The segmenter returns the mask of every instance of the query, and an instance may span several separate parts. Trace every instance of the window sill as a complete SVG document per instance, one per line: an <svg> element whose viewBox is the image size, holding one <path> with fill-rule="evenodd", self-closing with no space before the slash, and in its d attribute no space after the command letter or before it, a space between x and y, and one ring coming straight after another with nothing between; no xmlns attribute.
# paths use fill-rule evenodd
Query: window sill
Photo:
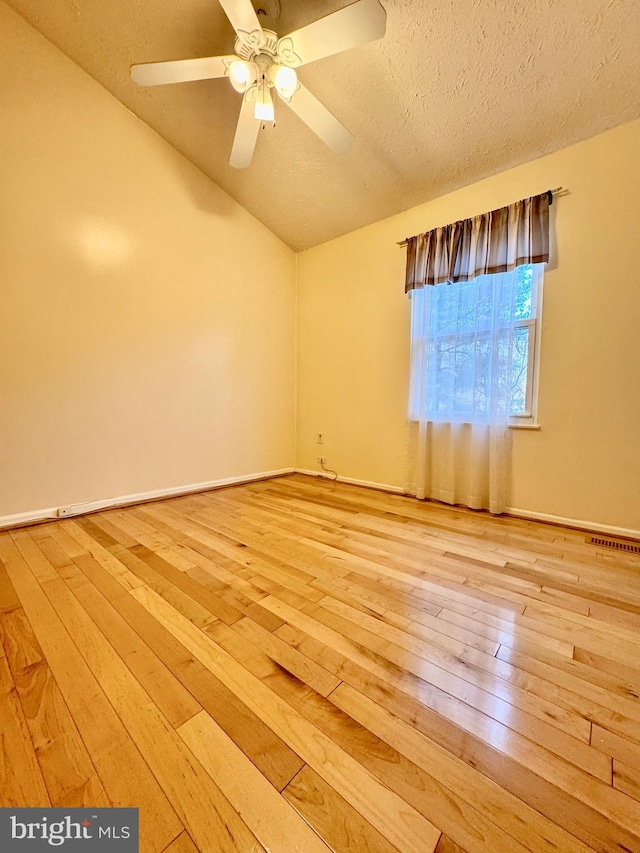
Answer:
<svg viewBox="0 0 640 853"><path fill-rule="evenodd" d="M518 423L513 423L508 425L510 429L523 430L541 430L541 424L525 423L520 424Z"/></svg>

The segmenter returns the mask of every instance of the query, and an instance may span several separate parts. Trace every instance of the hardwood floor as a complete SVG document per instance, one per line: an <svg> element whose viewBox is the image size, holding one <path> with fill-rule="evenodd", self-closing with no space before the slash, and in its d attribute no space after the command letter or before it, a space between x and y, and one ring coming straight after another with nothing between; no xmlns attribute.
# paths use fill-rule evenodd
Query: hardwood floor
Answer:
<svg viewBox="0 0 640 853"><path fill-rule="evenodd" d="M452 508L298 475L0 533L0 806L136 806L140 808L141 851L175 853L232 851L430 853L529 851L533 853L640 852L640 556L605 550L579 531Z"/></svg>

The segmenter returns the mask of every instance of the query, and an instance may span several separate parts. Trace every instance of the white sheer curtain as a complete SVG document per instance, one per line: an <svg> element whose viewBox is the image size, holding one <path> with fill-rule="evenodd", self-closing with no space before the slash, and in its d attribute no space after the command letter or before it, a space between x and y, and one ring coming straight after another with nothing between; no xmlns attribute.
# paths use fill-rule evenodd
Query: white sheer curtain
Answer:
<svg viewBox="0 0 640 853"><path fill-rule="evenodd" d="M510 448L509 417L512 412L522 413L522 401L531 397L531 331L536 317L533 275L549 257L549 206L553 194L549 191L498 209L408 238L405 289L412 299L412 350L407 491L422 498L427 497L499 513L505 510L509 480Z"/></svg>
<svg viewBox="0 0 640 853"><path fill-rule="evenodd" d="M510 272L480 276L469 281L423 287L412 291L411 368L411 391L409 419L408 492L420 498L430 497L442 501L500 513L506 507L510 465L509 415L526 389L530 335L526 321L531 312L533 266L525 274L520 268Z"/></svg>

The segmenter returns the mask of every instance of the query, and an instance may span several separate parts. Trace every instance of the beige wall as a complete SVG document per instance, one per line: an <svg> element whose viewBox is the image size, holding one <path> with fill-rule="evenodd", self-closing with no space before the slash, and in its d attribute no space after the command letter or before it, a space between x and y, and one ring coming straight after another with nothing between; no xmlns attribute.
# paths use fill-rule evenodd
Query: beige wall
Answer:
<svg viewBox="0 0 640 853"><path fill-rule="evenodd" d="M540 431L514 431L514 453L510 505L515 509L640 531L640 279L638 253L640 242L640 122L635 122L552 155L511 170L328 243L299 255L298 396L298 467L317 470L316 456L322 451L330 466L346 477L395 486L403 486L409 331L409 303L403 292L405 252L395 245L404 237L506 204L559 185L571 191L553 205L554 259L545 277L539 406ZM322 448L314 443L317 430L326 432Z"/></svg>
<svg viewBox="0 0 640 853"><path fill-rule="evenodd" d="M0 208L2 212L0 234L0 517L51 507L281 469L294 464L294 411L295 255L289 249L5 6L0 2Z"/></svg>

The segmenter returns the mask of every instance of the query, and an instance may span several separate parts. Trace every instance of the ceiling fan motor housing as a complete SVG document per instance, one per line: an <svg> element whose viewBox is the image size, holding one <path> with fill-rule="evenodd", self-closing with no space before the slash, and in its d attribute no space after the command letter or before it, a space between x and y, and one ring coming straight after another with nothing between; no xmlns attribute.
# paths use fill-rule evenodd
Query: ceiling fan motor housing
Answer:
<svg viewBox="0 0 640 853"><path fill-rule="evenodd" d="M276 33L270 30L265 29L249 32L239 31L234 46L235 53L240 57L248 61L254 59L258 54L262 52L275 57L278 49L278 37Z"/></svg>

